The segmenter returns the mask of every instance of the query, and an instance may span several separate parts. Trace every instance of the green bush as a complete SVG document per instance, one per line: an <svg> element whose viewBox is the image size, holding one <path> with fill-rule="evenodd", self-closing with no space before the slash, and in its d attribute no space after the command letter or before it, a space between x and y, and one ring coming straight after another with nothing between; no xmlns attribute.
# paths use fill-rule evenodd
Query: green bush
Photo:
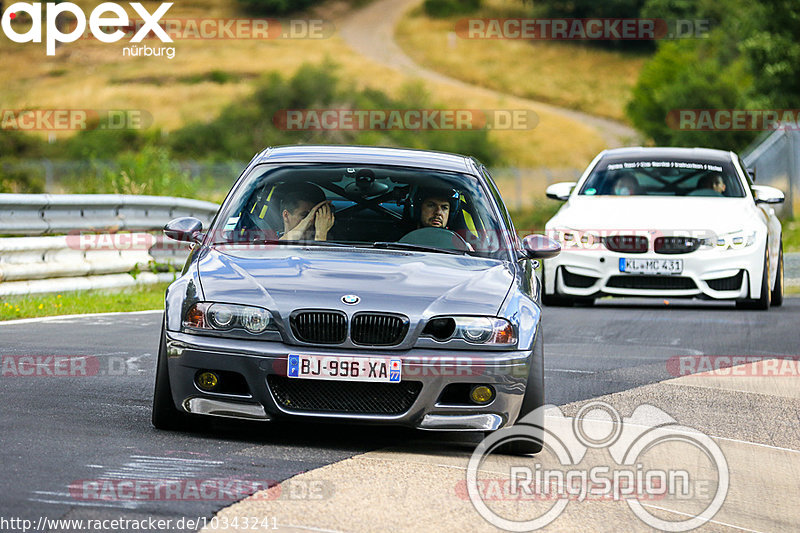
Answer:
<svg viewBox="0 0 800 533"><path fill-rule="evenodd" d="M573 18L637 18L646 0L607 0L603 1L593 0L523 0L524 3L532 4L536 10L540 12L542 16Z"/></svg>
<svg viewBox="0 0 800 533"><path fill-rule="evenodd" d="M44 179L40 176L28 170L24 170L20 168L6 168L4 164L0 162L0 193L16 193L20 194L35 193L44 193ZM13 161L4 160L4 162L13 164Z"/></svg>
<svg viewBox="0 0 800 533"><path fill-rule="evenodd" d="M121 154L112 164L103 163L95 159L91 160L93 170L82 177L64 184L70 192L95 193L106 193L190 197L196 196L199 184L190 178L189 174L177 168L171 160L169 152L166 148L149 145L138 151Z"/></svg>
<svg viewBox="0 0 800 533"><path fill-rule="evenodd" d="M267 15L284 15L289 13L303 10L313 5L321 3L324 0L238 0L244 5L246 9L252 13Z"/></svg>
<svg viewBox="0 0 800 533"><path fill-rule="evenodd" d="M526 235L532 233L544 233L545 223L551 219L564 203L548 199L535 198L532 207L520 210L511 210L510 213L516 230L520 233Z"/></svg>
<svg viewBox="0 0 800 533"><path fill-rule="evenodd" d="M462 153L476 156L486 164L496 163L498 149L490 140L486 130L462 131L423 131L401 130L357 131L346 130L298 131L281 129L272 120L284 111L332 108L343 109L378 109L387 110L436 108L420 84L406 86L400 98L392 98L380 91L369 89L358 90L341 82L332 63L325 62L319 65L303 65L292 78L286 80L274 72L259 81L252 95L227 107L212 122L190 124L172 133L167 141L173 152L178 157L224 160L237 159L248 160L257 152L268 146L287 144L353 144L398 146Z"/></svg>
<svg viewBox="0 0 800 533"><path fill-rule="evenodd" d="M423 9L427 15L433 17L442 18L473 13L481 7L481 0L424 0Z"/></svg>
<svg viewBox="0 0 800 533"><path fill-rule="evenodd" d="M739 59L726 65L722 65L714 53L700 53L695 42L688 40L664 43L654 58L644 66L633 92L632 99L628 105L628 115L635 126L653 139L656 144L675 146L704 146L725 149L741 149L751 142L756 133L743 131L705 131L681 130L678 123L673 121L680 109L734 109L744 107L746 102L743 90L751 80L743 61ZM713 43L704 43L703 47L708 46L713 51Z"/></svg>

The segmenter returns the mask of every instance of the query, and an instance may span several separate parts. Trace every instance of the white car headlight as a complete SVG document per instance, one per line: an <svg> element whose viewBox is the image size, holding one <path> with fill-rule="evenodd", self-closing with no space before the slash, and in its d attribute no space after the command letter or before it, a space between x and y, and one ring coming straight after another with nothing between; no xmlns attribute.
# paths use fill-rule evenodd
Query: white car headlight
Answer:
<svg viewBox="0 0 800 533"><path fill-rule="evenodd" d="M602 239L600 235L597 231L579 230L566 228L562 229L556 229L548 230L548 236L558 241L562 245L562 249L573 248L585 248L592 249L597 248L601 245Z"/></svg>
<svg viewBox="0 0 800 533"><path fill-rule="evenodd" d="M740 230L734 232L718 235L716 241L716 248L721 250L738 249L751 246L756 242L757 233L755 230L751 231Z"/></svg>

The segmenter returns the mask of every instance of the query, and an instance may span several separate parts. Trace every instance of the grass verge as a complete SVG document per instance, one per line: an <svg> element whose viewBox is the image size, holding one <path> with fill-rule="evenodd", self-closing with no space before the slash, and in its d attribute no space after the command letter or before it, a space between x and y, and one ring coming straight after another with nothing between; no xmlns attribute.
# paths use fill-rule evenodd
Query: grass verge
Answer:
<svg viewBox="0 0 800 533"><path fill-rule="evenodd" d="M579 43L501 39L469 39L457 37L454 33L455 23L464 17L434 19L427 17L422 9L418 8L411 11L399 24L396 34L396 39L405 52L422 65L467 82L517 96L533 99L626 122L625 107L647 55L642 53L625 53L594 48ZM484 0L484 7L469 18L531 17L530 12L517 0Z"/></svg>
<svg viewBox="0 0 800 533"><path fill-rule="evenodd" d="M783 237L784 252L800 252L800 219L796 218L789 220L782 221Z"/></svg>
<svg viewBox="0 0 800 533"><path fill-rule="evenodd" d="M0 321L47 316L145 310L163 309L165 291L169 283L160 283L151 285L144 285L117 290L82 291L35 295L3 297L0 303Z"/></svg>

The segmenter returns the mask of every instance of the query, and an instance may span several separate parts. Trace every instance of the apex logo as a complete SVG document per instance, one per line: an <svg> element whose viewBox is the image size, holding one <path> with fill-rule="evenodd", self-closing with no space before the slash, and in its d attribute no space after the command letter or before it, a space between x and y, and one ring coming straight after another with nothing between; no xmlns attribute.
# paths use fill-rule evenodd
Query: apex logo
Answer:
<svg viewBox="0 0 800 533"><path fill-rule="evenodd" d="M46 54L50 56L54 55L56 42L66 43L73 42L80 38L86 30L87 18L83 10L72 2L53 3L49 1L46 5ZM16 43L42 42L42 3L17 2L9 6L2 15L0 25L8 38ZM106 43L118 42L126 33L119 30L108 33L107 30L116 27L126 27L131 23L127 13L121 5L113 2L106 2L97 6L89 16L89 27L93 36L100 41ZM145 22L129 42L138 43L151 31L163 42L174 42L158 23L174 3L162 3L152 15L138 2L128 3ZM33 20L29 31L18 33L11 23L19 13L28 13ZM69 32L62 32L56 22L57 17L63 13L71 14L76 22Z"/></svg>

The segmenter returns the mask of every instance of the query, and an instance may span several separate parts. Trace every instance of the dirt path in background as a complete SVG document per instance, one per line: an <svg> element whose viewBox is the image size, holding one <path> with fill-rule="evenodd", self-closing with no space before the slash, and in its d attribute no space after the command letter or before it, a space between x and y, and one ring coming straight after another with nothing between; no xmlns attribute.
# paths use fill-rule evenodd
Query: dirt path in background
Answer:
<svg viewBox="0 0 800 533"><path fill-rule="evenodd" d="M466 89L494 97L511 97L512 95L467 83L421 66L404 53L394 39L394 30L401 17L410 9L419 4L422 0L377 0L362 9L352 12L336 21L336 25L345 42L357 52L375 61L400 71L405 74L422 78L426 80L445 83L462 90ZM588 114L583 112L555 106L534 100L514 96L515 99L525 101L542 109L582 123L595 129L610 148L628 145L639 141L640 136L634 129L622 123Z"/></svg>

